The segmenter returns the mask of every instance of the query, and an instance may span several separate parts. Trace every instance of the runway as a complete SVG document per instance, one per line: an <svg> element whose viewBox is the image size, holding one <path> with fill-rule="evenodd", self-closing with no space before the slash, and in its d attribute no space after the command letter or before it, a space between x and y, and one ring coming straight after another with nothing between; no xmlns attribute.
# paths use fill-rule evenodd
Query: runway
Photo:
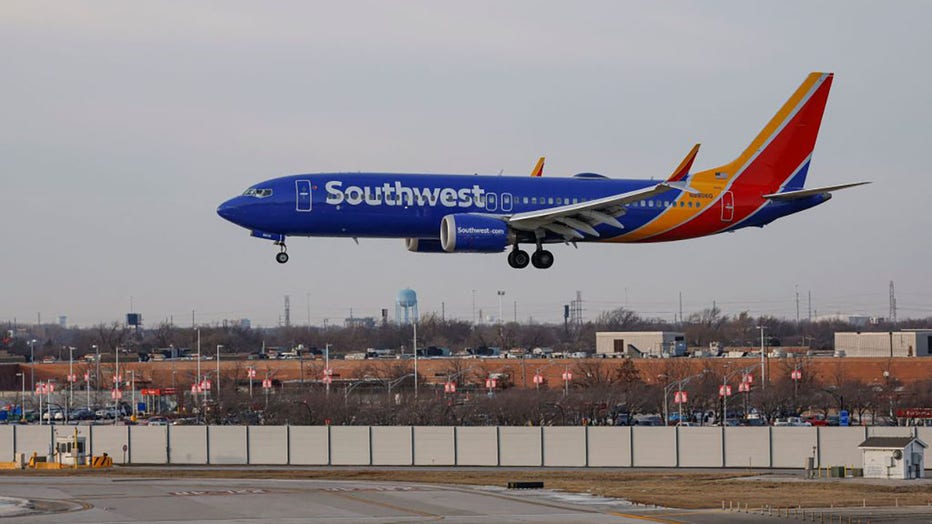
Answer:
<svg viewBox="0 0 932 524"><path fill-rule="evenodd" d="M658 522L756 522L760 517L730 515L715 511L686 512L631 505L625 501L543 490L515 491L497 487L480 487L357 481L215 479L143 479L112 477L17 476L0 479L0 496L31 499L43 512L4 518L4 522L43 523L84 523L133 522L172 523L181 521L193 523L223 522L246 523L276 521L280 523L315 522L328 523L367 522L371 523L444 521L454 523L494 522L499 523L593 523L597 522L642 523L646 520Z"/></svg>

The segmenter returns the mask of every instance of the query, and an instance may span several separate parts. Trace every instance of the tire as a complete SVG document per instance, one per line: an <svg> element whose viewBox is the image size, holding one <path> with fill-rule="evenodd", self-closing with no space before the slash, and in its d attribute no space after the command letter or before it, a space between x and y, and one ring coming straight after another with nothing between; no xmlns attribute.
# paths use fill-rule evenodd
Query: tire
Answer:
<svg viewBox="0 0 932 524"><path fill-rule="evenodd" d="M284 252L279 252L281 253L276 254L276 261L281 264L284 264L288 262L289 258L288 254Z"/></svg>
<svg viewBox="0 0 932 524"><path fill-rule="evenodd" d="M508 262L511 267L517 269L522 269L528 266L530 261L530 257L527 252L519 249L517 249L508 254Z"/></svg>
<svg viewBox="0 0 932 524"><path fill-rule="evenodd" d="M546 269L552 266L554 262L554 258L552 253L546 250L539 250L534 253L531 258L531 261L535 268L542 269Z"/></svg>

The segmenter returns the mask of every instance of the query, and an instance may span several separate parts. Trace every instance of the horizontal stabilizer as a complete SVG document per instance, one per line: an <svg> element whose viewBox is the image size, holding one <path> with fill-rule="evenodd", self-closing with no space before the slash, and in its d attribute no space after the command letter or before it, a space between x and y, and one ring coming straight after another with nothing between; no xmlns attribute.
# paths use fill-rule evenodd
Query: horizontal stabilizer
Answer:
<svg viewBox="0 0 932 524"><path fill-rule="evenodd" d="M762 195L763 198L773 200L792 200L805 198L824 193L828 193L839 190L864 185L872 182L859 182L854 183L799 190Z"/></svg>

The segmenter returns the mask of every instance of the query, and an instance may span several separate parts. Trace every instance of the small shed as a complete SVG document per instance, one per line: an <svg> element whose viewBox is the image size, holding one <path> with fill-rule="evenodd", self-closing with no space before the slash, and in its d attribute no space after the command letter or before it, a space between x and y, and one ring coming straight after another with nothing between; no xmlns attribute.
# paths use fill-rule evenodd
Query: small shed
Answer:
<svg viewBox="0 0 932 524"><path fill-rule="evenodd" d="M928 445L916 437L869 437L858 446L863 455L864 478L904 479L922 478L924 474L924 451Z"/></svg>

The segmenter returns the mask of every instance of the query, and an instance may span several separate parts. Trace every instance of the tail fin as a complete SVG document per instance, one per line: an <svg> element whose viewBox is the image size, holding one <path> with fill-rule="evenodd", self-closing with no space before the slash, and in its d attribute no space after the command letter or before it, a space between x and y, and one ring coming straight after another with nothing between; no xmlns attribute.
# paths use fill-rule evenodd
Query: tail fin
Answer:
<svg viewBox="0 0 932 524"><path fill-rule="evenodd" d="M734 186L754 186L770 193L787 190L801 189L804 185L811 155L815 145L834 74L816 72L809 75L751 143L733 162L713 171L708 178L721 183L727 181Z"/></svg>

